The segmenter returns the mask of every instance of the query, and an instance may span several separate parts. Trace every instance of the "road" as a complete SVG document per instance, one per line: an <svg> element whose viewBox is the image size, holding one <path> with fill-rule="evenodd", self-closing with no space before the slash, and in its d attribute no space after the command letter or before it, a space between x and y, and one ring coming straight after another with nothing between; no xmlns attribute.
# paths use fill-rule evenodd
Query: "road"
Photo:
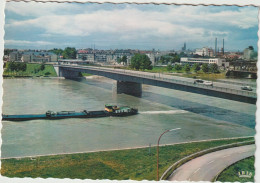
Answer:
<svg viewBox="0 0 260 183"><path fill-rule="evenodd" d="M213 86L207 86L204 84L194 84L194 79L184 77L169 75L161 73L153 73L140 71L128 70L112 68L103 67L87 66L79 65L75 64L69 65L71 64L62 64L62 66L72 67L77 68L90 68L94 70L105 70L111 72L117 73L121 73L125 75L135 75L143 77L148 77L148 78L164 80L180 83L192 86L210 89L215 90L225 91L236 94L241 94L247 96L255 96L256 98L256 87L252 87L253 91L251 91L241 90L241 86L246 85L246 83L226 83L222 81L217 82L213 82Z"/></svg>
<svg viewBox="0 0 260 183"><path fill-rule="evenodd" d="M181 166L175 171L173 173L168 179L168 180L173 181L212 181L217 174L224 169L230 165L240 160L248 157L254 155L256 147L254 143L253 145L249 145L231 148L218 151L210 153L194 159L188 162Z"/></svg>

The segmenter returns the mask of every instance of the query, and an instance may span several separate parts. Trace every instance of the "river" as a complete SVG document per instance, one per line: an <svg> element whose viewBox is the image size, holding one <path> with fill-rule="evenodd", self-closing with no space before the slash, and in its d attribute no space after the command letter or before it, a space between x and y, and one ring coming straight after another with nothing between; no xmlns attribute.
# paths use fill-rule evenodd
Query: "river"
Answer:
<svg viewBox="0 0 260 183"><path fill-rule="evenodd" d="M255 119L256 105L249 104L180 91L145 85L143 85L143 93L142 97L136 97L123 94L115 94L112 90L116 81L96 76L81 80L49 79L4 79L3 85L4 89L3 102L3 114L31 114L44 113L48 110L58 111L69 110L77 111L86 110L103 110L105 104L127 105L139 109L140 114L127 117L118 117L78 119L46 120L36 120L21 122L14 122L6 121L2 122L2 142L1 153L2 158L53 154L60 153L67 153L129 148L143 146L155 145L160 134L166 129L181 128L181 130L166 133L161 140L162 144L219 138L248 136L255 135Z"/></svg>

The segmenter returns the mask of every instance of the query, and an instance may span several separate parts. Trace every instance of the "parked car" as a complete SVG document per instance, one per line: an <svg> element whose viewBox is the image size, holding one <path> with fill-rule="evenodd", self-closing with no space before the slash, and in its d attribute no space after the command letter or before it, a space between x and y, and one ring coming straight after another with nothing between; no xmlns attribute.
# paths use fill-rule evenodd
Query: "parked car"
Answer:
<svg viewBox="0 0 260 183"><path fill-rule="evenodd" d="M243 90L252 91L252 88L249 86L242 86L241 89Z"/></svg>
<svg viewBox="0 0 260 183"><path fill-rule="evenodd" d="M203 83L205 82L201 79L196 79L195 81L194 79L194 84L199 83Z"/></svg>
<svg viewBox="0 0 260 183"><path fill-rule="evenodd" d="M209 86L213 86L213 82L211 81L204 81L204 83L202 84Z"/></svg>

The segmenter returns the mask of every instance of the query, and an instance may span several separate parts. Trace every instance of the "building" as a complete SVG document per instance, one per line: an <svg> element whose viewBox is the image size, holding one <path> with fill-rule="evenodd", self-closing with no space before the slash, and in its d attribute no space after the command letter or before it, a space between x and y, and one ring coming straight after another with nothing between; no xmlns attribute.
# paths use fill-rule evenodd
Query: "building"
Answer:
<svg viewBox="0 0 260 183"><path fill-rule="evenodd" d="M214 64L214 63L218 65L219 66L228 67L229 65L228 61L227 63L225 59L217 58L194 58L182 57L180 61L181 64L191 64L191 65L196 63L203 64Z"/></svg>
<svg viewBox="0 0 260 183"><path fill-rule="evenodd" d="M185 41L183 48L182 46L182 51L186 51L186 43Z"/></svg>
<svg viewBox="0 0 260 183"><path fill-rule="evenodd" d="M195 53L193 53L201 56L204 56L213 57L214 53L213 49L212 48L204 47L202 48L196 49Z"/></svg>
<svg viewBox="0 0 260 183"><path fill-rule="evenodd" d="M243 55L243 59L247 60L248 61L252 60L257 59L256 56L257 58L257 54L254 50L253 46L250 46L244 50Z"/></svg>
<svg viewBox="0 0 260 183"><path fill-rule="evenodd" d="M12 51L9 55L9 57L10 59L8 60L13 61L23 61L21 60L22 56L22 53L21 53L17 51L13 52Z"/></svg>
<svg viewBox="0 0 260 183"><path fill-rule="evenodd" d="M94 51L91 49L88 49L84 50L80 50L77 52L77 56L75 57L79 60L82 60L90 62L94 62L95 58Z"/></svg>

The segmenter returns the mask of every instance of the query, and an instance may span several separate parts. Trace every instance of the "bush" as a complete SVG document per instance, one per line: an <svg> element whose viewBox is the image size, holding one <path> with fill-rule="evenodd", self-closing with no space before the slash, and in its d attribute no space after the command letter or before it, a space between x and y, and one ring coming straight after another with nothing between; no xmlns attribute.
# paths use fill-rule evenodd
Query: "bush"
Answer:
<svg viewBox="0 0 260 183"><path fill-rule="evenodd" d="M197 63L196 62L193 66L194 71L197 72L200 70L200 65Z"/></svg>
<svg viewBox="0 0 260 183"><path fill-rule="evenodd" d="M214 64L210 64L209 70L211 71L209 72L215 73L219 73L219 69L217 64L215 62Z"/></svg>
<svg viewBox="0 0 260 183"><path fill-rule="evenodd" d="M208 64L202 64L202 71L205 73L209 72L209 68Z"/></svg>
<svg viewBox="0 0 260 183"><path fill-rule="evenodd" d="M173 66L171 65L167 65L167 71L171 71L173 68Z"/></svg>
<svg viewBox="0 0 260 183"><path fill-rule="evenodd" d="M43 62L40 67L40 69L42 72L45 68L45 66Z"/></svg>
<svg viewBox="0 0 260 183"><path fill-rule="evenodd" d="M184 71L189 72L190 70L190 65L189 64L185 64L184 69Z"/></svg>
<svg viewBox="0 0 260 183"><path fill-rule="evenodd" d="M175 70L178 71L182 70L182 66L178 64L177 63L174 67Z"/></svg>

